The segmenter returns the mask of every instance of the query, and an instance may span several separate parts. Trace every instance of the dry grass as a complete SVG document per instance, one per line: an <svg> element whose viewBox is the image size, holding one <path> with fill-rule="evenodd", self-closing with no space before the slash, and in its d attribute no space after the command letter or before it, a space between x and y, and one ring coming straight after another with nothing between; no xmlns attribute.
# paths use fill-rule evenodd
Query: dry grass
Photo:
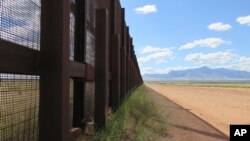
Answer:
<svg viewBox="0 0 250 141"><path fill-rule="evenodd" d="M167 135L166 132L168 127L168 123L160 117L154 103L149 98L147 94L148 93L144 86L142 86L131 95L131 97L127 98L121 106L116 113L115 112L107 122L107 126L104 130L98 131L95 135L94 140L99 141L145 141L145 140L149 141L153 141L158 140L163 137Z"/></svg>

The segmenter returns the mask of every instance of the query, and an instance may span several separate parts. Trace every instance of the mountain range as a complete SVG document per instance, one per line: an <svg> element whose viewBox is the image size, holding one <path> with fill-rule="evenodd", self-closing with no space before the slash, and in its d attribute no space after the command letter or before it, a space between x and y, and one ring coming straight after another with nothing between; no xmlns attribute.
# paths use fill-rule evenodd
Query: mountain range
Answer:
<svg viewBox="0 0 250 141"><path fill-rule="evenodd" d="M163 74L145 74L143 75L143 79L146 81L183 81L181 80L190 81L233 81L250 80L250 72L244 71L234 70L223 68L218 68L212 69L208 67L204 66L199 68L182 70L174 71L170 71L169 73Z"/></svg>

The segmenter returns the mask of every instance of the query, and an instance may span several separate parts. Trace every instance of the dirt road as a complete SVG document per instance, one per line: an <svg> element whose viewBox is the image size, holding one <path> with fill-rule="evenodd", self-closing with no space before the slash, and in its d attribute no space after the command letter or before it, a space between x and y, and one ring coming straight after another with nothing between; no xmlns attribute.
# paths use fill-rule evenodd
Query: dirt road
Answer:
<svg viewBox="0 0 250 141"><path fill-rule="evenodd" d="M250 124L250 88L237 88L215 87L205 87L183 86L179 86L160 84L145 84L149 87L155 91L165 96L169 99L187 109L207 122L213 126L227 135L229 135L229 124Z"/></svg>

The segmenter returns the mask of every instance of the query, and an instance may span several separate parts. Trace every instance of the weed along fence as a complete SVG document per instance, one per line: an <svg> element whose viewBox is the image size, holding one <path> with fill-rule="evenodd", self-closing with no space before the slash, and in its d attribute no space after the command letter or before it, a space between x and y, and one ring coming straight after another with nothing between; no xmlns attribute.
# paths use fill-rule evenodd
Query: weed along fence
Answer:
<svg viewBox="0 0 250 141"><path fill-rule="evenodd" d="M121 6L119 0L14 0L1 0L0 3L0 141L66 141L71 140L84 129L85 121L94 120L95 126L99 128L105 126L106 119L108 108L117 109L125 97L129 95L133 90L143 83L133 46L133 40L130 36L129 29L125 21L125 11Z"/></svg>

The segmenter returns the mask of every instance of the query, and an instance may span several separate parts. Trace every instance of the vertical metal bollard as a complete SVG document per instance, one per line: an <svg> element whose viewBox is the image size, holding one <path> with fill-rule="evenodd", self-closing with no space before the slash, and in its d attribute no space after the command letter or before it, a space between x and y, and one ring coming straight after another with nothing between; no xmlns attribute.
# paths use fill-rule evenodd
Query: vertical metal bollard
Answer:
<svg viewBox="0 0 250 141"><path fill-rule="evenodd" d="M121 85L120 88L121 91L120 92L121 100L125 100L124 99L126 95L126 47L127 43L126 38L127 40L126 36L127 34L126 30L125 15L125 10L123 7L121 13L122 17L121 15L122 21L121 29L122 27L121 36L121 40L122 42L120 54L120 73L121 77L120 84Z"/></svg>
<svg viewBox="0 0 250 141"><path fill-rule="evenodd" d="M127 33L126 37L127 35L127 40L126 53L126 94L127 96L130 90L130 86L129 88L130 84L130 78L129 80L130 76L130 62L129 64L130 56L130 38L129 31L129 27L126 27Z"/></svg>
<svg viewBox="0 0 250 141"><path fill-rule="evenodd" d="M77 0L75 10L76 10L75 15L75 40L74 57L74 61L84 63L85 59L86 52L85 47L85 40L84 40L86 32L85 29L86 24L85 23L85 13L86 7L85 7L81 5L86 5L86 1L78 0ZM85 104L84 100L85 100L84 94L85 92L84 83L85 83L83 78L76 78L78 79L74 79L73 93L74 97L73 102L73 127L78 127L83 128L83 124L82 121L84 117L84 108Z"/></svg>
<svg viewBox="0 0 250 141"><path fill-rule="evenodd" d="M96 62L95 60L96 65L95 76L96 76L95 99L95 123L97 128L104 127L106 123L106 118L107 110L109 95L109 74L108 55L109 57L108 48L108 20L108 16L107 9L102 8L104 9L97 9L96 12L96 42L95 40L96 48Z"/></svg>
<svg viewBox="0 0 250 141"><path fill-rule="evenodd" d="M112 71L111 69L112 75L112 88L111 93L112 105L112 109L113 107L115 111L119 106L120 104L120 47L121 49L120 40L120 35L116 34L115 34L111 36L112 40L111 44L112 56L112 61L111 59L112 67Z"/></svg>
<svg viewBox="0 0 250 141"><path fill-rule="evenodd" d="M69 107L69 13L70 5L69 0L41 0L41 39L40 62L40 100L39 123L39 141L69 141L69 113L68 115Z"/></svg>

